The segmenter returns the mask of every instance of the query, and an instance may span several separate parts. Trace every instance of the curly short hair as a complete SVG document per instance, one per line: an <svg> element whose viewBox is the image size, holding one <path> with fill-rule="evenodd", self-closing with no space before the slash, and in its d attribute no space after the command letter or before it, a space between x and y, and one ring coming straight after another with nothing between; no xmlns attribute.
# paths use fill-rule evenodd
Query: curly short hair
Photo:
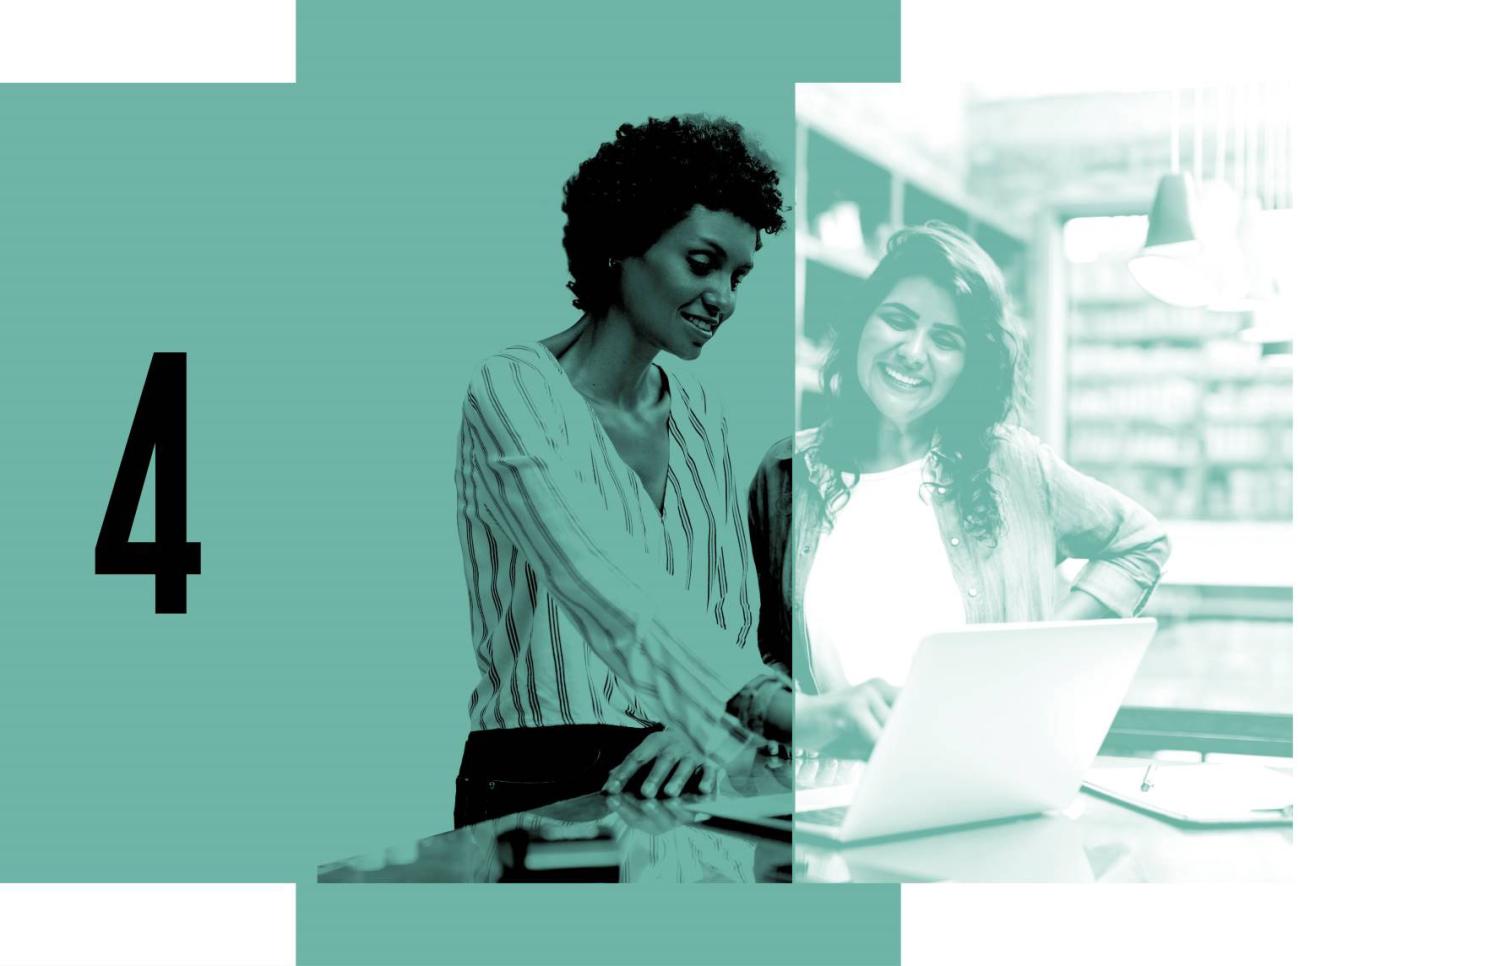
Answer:
<svg viewBox="0 0 1500 966"><path fill-rule="evenodd" d="M595 156L583 162L564 186L562 209L566 218L563 237L575 307L593 316L605 313L617 297L618 274L609 261L641 255L696 205L733 214L759 231L774 235L785 227L779 176L772 160L738 123L719 117L684 115L619 126L613 140L602 144Z"/></svg>

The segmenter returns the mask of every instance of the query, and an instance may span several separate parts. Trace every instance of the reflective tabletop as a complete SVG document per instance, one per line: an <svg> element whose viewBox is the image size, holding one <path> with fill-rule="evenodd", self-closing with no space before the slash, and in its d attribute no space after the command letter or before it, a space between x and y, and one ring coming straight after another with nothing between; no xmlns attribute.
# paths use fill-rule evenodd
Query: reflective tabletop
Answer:
<svg viewBox="0 0 1500 966"><path fill-rule="evenodd" d="M1286 881L1292 879L1292 825L1276 825L1190 829L1081 790L1067 807L1050 813L877 841L869 844L843 845L798 835L794 855L794 881L824 882L1193 882ZM1144 766L1141 760L1099 757L1096 767Z"/></svg>
<svg viewBox="0 0 1500 966"><path fill-rule="evenodd" d="M384 882L554 882L737 883L793 881L791 836L758 831L741 822L702 823L690 805L707 800L658 801L598 793L559 802L536 810L509 815L321 866L317 881L325 883ZM722 803L739 799L760 801L780 793L789 813L792 801L790 762L757 755L731 766L714 802Z"/></svg>
<svg viewBox="0 0 1500 966"><path fill-rule="evenodd" d="M704 824L692 801L676 804L594 794L321 866L319 882L850 882L1163 882L1286 881L1292 879L1292 826L1188 829L1082 791L1068 807L1052 813L847 846L798 835L795 845L783 834L734 823ZM789 808L794 771L787 762L759 758L732 775L720 801L782 793Z"/></svg>

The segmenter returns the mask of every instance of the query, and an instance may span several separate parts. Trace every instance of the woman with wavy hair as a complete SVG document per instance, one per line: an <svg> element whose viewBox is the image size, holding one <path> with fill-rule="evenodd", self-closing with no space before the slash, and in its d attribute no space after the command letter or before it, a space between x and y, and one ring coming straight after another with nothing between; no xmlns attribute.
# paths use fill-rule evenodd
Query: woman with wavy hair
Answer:
<svg viewBox="0 0 1500 966"><path fill-rule="evenodd" d="M800 691L818 693L872 680L901 683L918 640L930 631L967 623L1076 619L1137 614L1154 587L1169 551L1166 533L1148 512L1115 490L1073 469L1017 422L1024 399L1025 336L1010 309L1003 275L990 257L966 234L937 222L899 231L862 289L862 303L834 322L834 342L821 376L831 411L825 423L771 448L751 487L751 530L761 589L760 647L767 663L790 671ZM1089 561L1071 586L1060 593L1057 566L1066 557ZM884 719L878 707L864 721L875 734Z"/></svg>

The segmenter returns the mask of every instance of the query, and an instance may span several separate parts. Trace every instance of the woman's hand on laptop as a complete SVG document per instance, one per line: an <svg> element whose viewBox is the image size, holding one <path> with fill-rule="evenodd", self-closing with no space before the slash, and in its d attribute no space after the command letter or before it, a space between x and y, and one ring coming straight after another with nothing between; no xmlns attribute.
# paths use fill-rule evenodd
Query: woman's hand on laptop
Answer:
<svg viewBox="0 0 1500 966"><path fill-rule="evenodd" d="M859 685L824 694L796 696L794 741L797 747L838 758L868 759L885 725L898 692L894 686L881 679L872 679Z"/></svg>

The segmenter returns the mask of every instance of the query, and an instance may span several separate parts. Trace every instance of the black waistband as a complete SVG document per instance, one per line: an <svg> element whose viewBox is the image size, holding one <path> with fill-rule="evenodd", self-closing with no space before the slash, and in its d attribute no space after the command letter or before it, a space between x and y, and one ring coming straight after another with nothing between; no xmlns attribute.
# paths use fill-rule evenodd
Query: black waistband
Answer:
<svg viewBox="0 0 1500 966"><path fill-rule="evenodd" d="M611 770L650 733L661 730L660 726L634 727L607 725L562 725L546 727L473 731L468 735L460 768L461 775L527 782L564 781L586 773Z"/></svg>

